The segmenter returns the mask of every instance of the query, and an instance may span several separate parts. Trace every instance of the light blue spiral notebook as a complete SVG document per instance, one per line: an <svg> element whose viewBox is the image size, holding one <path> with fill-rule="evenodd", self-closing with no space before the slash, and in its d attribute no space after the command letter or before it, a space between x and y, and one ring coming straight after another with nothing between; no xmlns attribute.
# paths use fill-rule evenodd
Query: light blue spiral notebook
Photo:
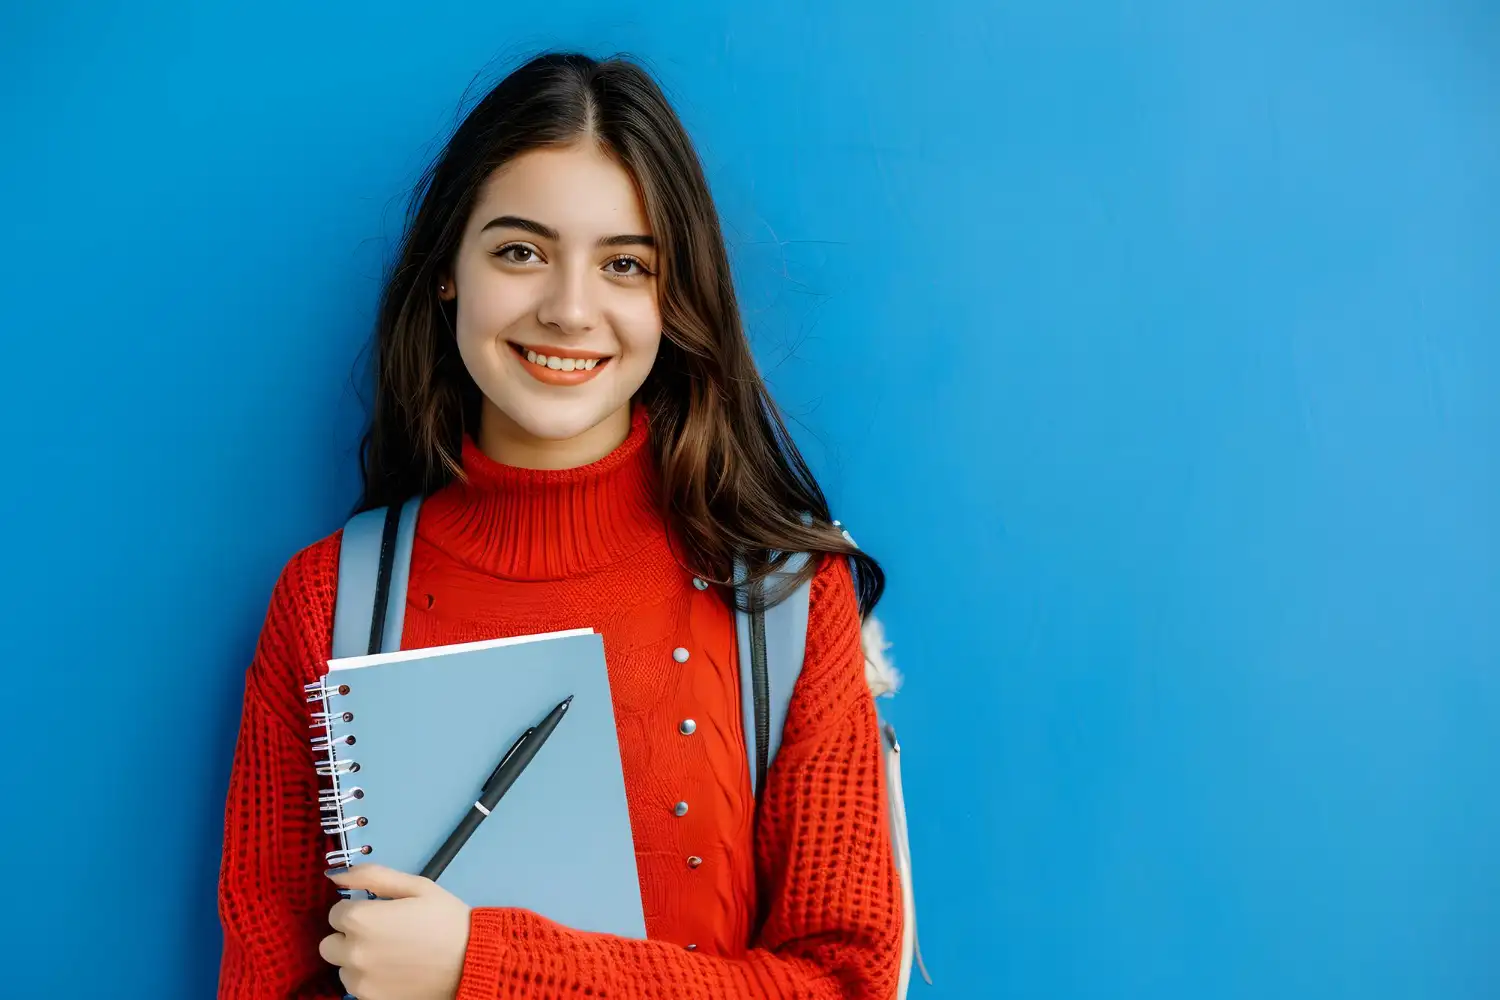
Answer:
<svg viewBox="0 0 1500 1000"><path fill-rule="evenodd" d="M474 833L437 881L469 905L526 908L572 928L644 939L642 903L602 637L587 629L330 660L328 675L309 689L319 734L314 740L318 770L327 780L320 801L324 826L340 840L329 864L374 862L411 873L419 872L476 800L486 779L523 730L538 723L561 699L574 696L568 712L491 814Z"/></svg>

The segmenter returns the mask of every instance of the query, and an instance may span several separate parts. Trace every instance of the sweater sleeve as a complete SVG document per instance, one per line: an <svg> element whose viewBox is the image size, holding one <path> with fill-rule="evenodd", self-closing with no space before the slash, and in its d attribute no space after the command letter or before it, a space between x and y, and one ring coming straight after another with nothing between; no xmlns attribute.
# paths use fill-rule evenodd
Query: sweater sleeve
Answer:
<svg viewBox="0 0 1500 1000"><path fill-rule="evenodd" d="M306 549L290 560L275 587L253 660L246 674L242 714L227 796L219 884L219 907L223 938L218 996L221 1000L331 1000L344 996L335 970L318 955L318 943L328 932L327 915L338 894L322 870L328 838L322 832L317 814L318 781L309 744L308 707L301 696L302 686L321 674L331 627L338 547L329 540Z"/></svg>
<svg viewBox="0 0 1500 1000"><path fill-rule="evenodd" d="M632 940L568 929L526 910L475 908L458 1000L559 1000L604 995L619 1000L671 997L709 997L734 1000L889 1000L897 986L901 930L900 889L892 858L878 721L865 678L857 607L848 565L842 559L825 561L813 581L804 667L788 710L781 747L767 779L756 839L756 869L762 903L761 931L745 954L726 958L690 952L664 942Z"/></svg>

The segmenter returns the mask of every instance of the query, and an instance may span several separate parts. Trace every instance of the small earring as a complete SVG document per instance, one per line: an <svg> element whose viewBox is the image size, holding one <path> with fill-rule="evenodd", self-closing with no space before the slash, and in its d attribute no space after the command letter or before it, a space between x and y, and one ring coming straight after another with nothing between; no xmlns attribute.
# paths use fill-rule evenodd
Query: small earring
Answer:
<svg viewBox="0 0 1500 1000"><path fill-rule="evenodd" d="M441 294L446 294L447 287L445 283L440 283L439 290Z"/></svg>

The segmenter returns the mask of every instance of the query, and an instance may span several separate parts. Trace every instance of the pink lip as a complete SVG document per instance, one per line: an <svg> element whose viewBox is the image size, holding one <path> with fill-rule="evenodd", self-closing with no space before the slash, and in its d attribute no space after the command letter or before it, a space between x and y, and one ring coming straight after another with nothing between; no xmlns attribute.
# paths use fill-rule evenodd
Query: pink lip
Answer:
<svg viewBox="0 0 1500 1000"><path fill-rule="evenodd" d="M573 386L589 381L606 368L611 356L594 353L545 347L522 346L511 342L511 347L519 363L528 374L541 383L558 386ZM585 360L596 359L600 362L591 370L576 369L571 371L553 369L533 363L525 357L524 350L532 350L539 354Z"/></svg>

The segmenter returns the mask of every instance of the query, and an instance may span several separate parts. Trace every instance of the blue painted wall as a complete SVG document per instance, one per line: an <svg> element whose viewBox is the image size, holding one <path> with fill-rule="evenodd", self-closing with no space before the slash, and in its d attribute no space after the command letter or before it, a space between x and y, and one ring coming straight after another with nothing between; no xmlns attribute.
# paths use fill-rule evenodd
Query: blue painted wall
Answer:
<svg viewBox="0 0 1500 1000"><path fill-rule="evenodd" d="M1481 998L1500 992L1500 533L1500 13L1484 2L1052 3L444 4L87 5L55 1L0 9L0 313L6 543L3 762L6 996L204 997L212 990L219 943L213 896L222 803L244 671L275 574L292 550L334 528L353 497L359 407L348 382L407 190L473 80L550 44L637 52L653 61L699 140L730 231L757 348L844 518L892 572L886 615L909 686L891 709L904 735L926 954L939 998Z"/></svg>

